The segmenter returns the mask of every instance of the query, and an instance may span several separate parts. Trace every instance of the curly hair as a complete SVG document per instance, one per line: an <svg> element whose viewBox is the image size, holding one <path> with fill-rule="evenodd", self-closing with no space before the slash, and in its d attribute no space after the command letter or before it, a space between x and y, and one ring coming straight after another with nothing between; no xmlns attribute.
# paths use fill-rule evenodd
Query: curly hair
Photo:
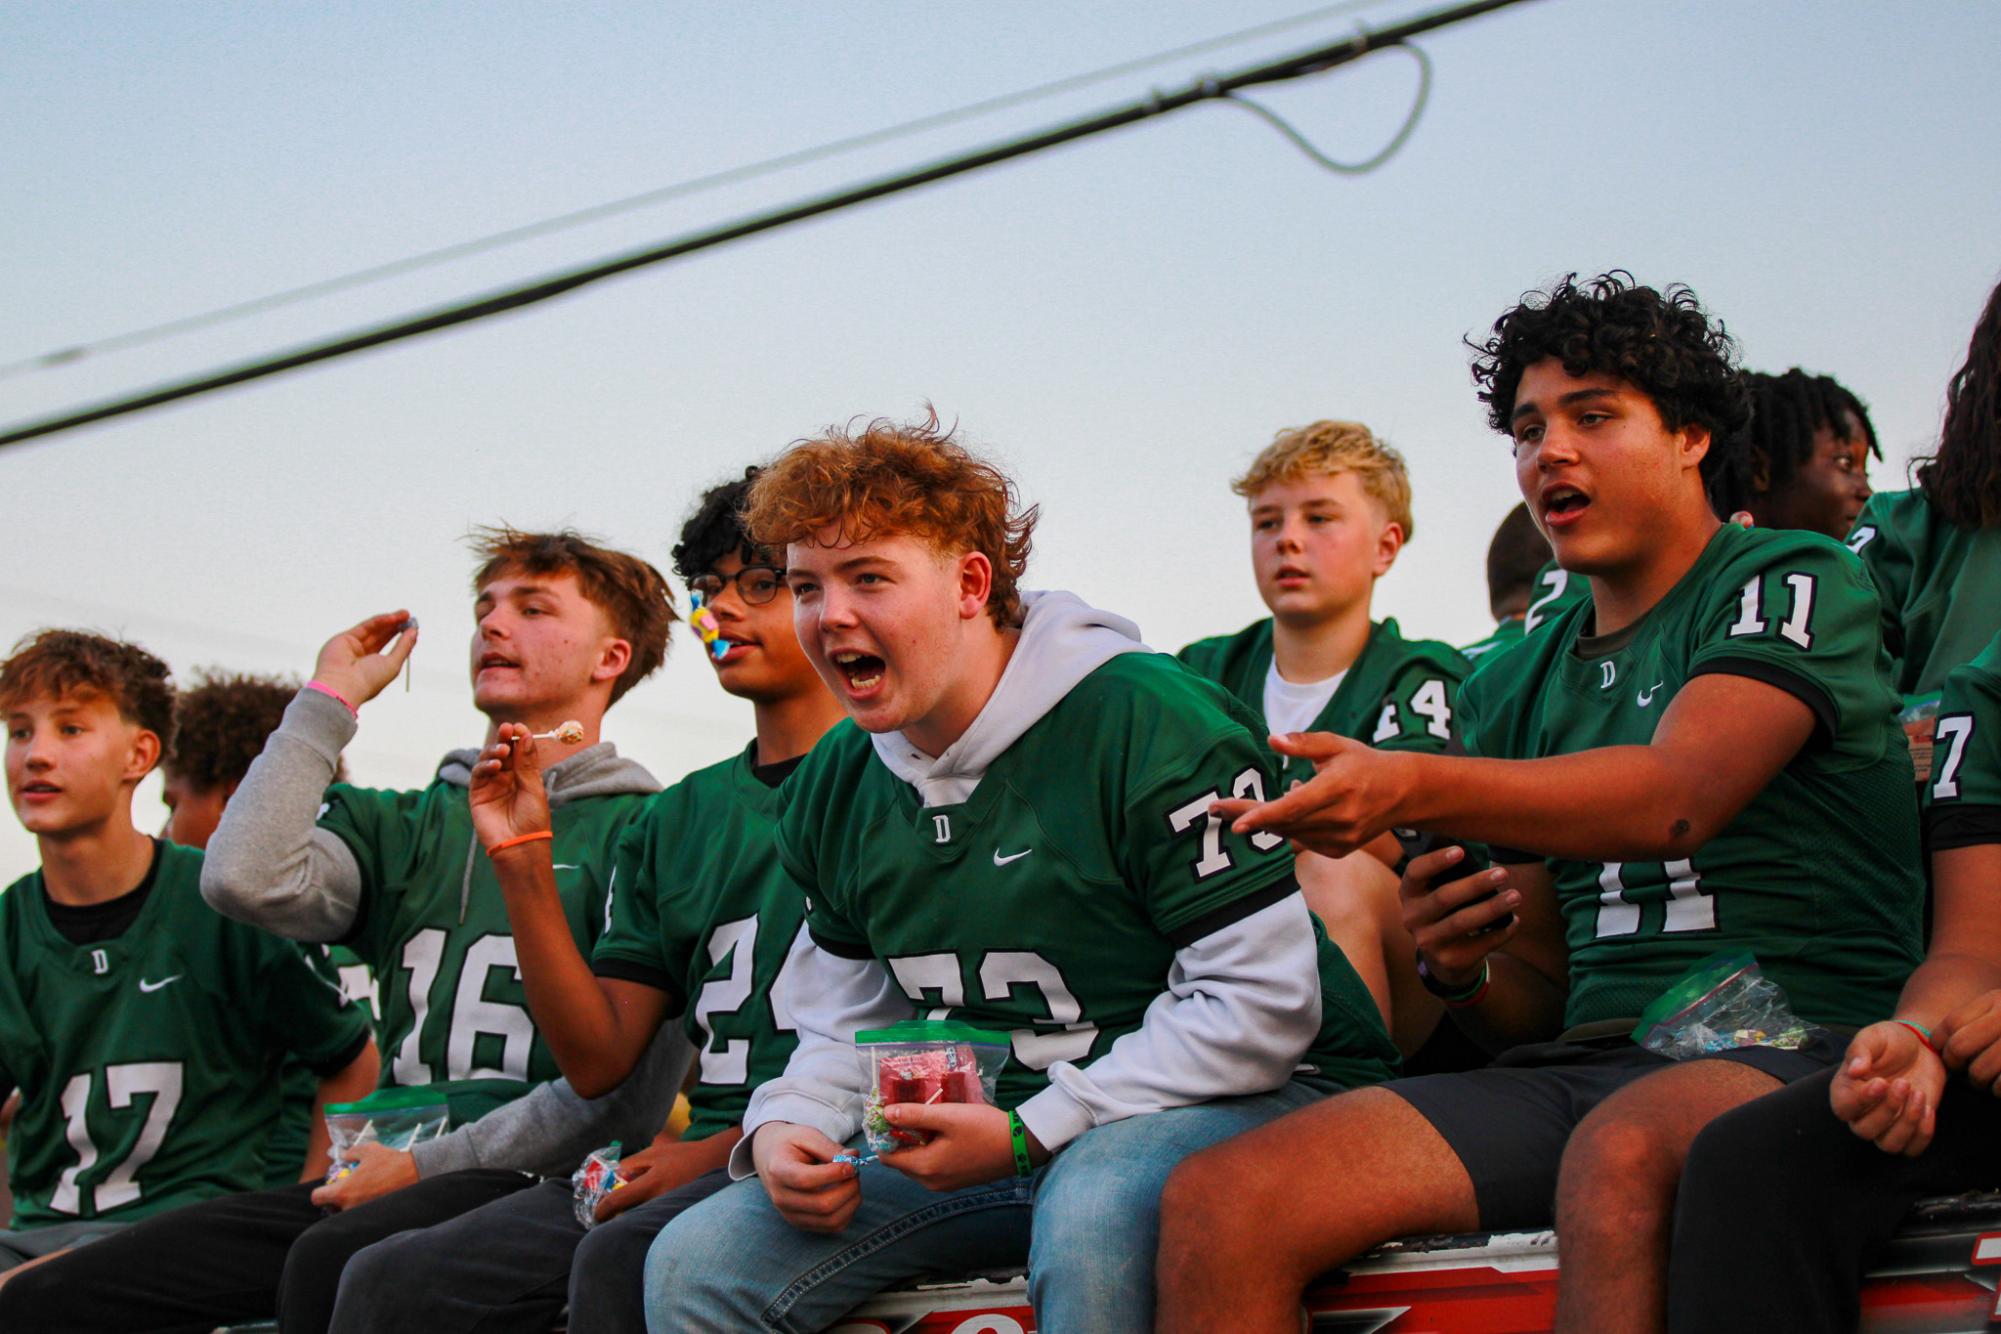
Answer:
<svg viewBox="0 0 2001 1334"><path fill-rule="evenodd" d="M199 668L193 685L183 688L175 698L173 738L162 767L198 792L209 792L239 784L301 687L296 679L226 673L216 668ZM336 763L335 781L345 781L345 762Z"/></svg>
<svg viewBox="0 0 2001 1334"><path fill-rule="evenodd" d="M1945 418L1937 452L1920 461L1914 472L1919 486L1931 504L1952 524L1966 531L2001 527L2001 285L1996 286L1974 328L1965 362L1949 382Z"/></svg>
<svg viewBox="0 0 2001 1334"><path fill-rule="evenodd" d="M672 547L671 558L675 572L684 582L708 572L724 557L735 553L744 564L783 565L782 554L752 542L744 526L742 512L753 483L762 470L755 466L746 468L742 477L706 489L681 528L679 541Z"/></svg>
<svg viewBox="0 0 2001 1334"><path fill-rule="evenodd" d="M472 579L475 592L503 572L518 571L531 575L572 574L577 578L584 596L606 614L616 634L631 645L632 655L628 667L613 684L610 701L615 704L626 692L660 667L666 655L670 628L677 618L671 586L654 566L638 557L613 549L570 528L551 533L525 533L504 525L475 528L469 539L481 563Z"/></svg>
<svg viewBox="0 0 2001 1334"><path fill-rule="evenodd" d="M1747 371L1741 374L1752 406L1749 426L1735 437L1712 446L1712 454L1720 448L1725 458L1704 475L1712 506L1721 518L1751 507L1762 496L1776 495L1792 484L1800 468L1813 458L1815 435L1824 428L1843 441L1851 438L1852 418L1872 457L1881 460L1882 454L1866 405L1853 392L1829 375L1811 375L1796 366L1779 375ZM1760 472L1765 476L1762 491L1756 486Z"/></svg>
<svg viewBox="0 0 2001 1334"><path fill-rule="evenodd" d="M1406 542L1413 536L1414 522L1411 511L1411 488L1405 461L1399 452L1381 442L1367 426L1356 422L1321 420L1304 427L1280 431L1231 488L1239 495L1249 498L1273 484L1313 474L1333 475L1354 472L1366 493L1381 505L1388 521L1399 524Z"/></svg>
<svg viewBox="0 0 2001 1334"><path fill-rule="evenodd" d="M173 731L174 695L170 669L162 660L135 644L84 631L46 628L17 642L10 657L0 664L0 708L11 708L36 697L100 696L110 700L124 719L156 734L165 749Z"/></svg>
<svg viewBox="0 0 2001 1334"><path fill-rule="evenodd" d="M834 527L841 542L862 542L877 536L910 535L945 553L980 551L993 565L988 611L998 627L1020 624L1019 582L1026 568L1038 508L1019 508L1015 485L999 469L969 452L929 412L925 421L908 426L877 418L856 432L853 423L795 443L753 481L742 521L756 544L778 548Z"/></svg>
<svg viewBox="0 0 2001 1334"><path fill-rule="evenodd" d="M1711 320L1689 288L1676 283L1662 292L1637 284L1630 272L1614 270L1579 285L1574 272L1547 292L1529 292L1494 323L1492 335L1483 342L1467 341L1477 354L1471 371L1494 431L1510 435L1521 375L1532 364L1554 357L1571 376L1601 373L1620 377L1648 396L1670 431L1693 425L1709 429L1713 444L1701 467L1705 483L1728 451L1715 447L1730 441L1749 424L1750 405L1736 362L1736 347L1720 320Z"/></svg>

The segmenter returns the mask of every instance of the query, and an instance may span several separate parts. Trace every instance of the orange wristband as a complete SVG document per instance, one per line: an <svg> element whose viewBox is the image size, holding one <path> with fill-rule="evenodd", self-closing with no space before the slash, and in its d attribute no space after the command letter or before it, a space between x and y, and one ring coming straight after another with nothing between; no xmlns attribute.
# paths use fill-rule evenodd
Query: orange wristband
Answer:
<svg viewBox="0 0 2001 1334"><path fill-rule="evenodd" d="M545 830L521 835L506 839L489 846L486 850L489 859L498 852L512 847L536 841L553 840L553 831Z"/></svg>

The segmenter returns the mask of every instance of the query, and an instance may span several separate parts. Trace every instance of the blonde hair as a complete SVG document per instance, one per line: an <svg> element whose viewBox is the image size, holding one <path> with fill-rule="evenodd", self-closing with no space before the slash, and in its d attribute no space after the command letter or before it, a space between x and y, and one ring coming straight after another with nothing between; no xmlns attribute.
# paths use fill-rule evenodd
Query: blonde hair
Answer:
<svg viewBox="0 0 2001 1334"><path fill-rule="evenodd" d="M1365 492L1381 506L1388 521L1399 525L1406 542L1412 537L1411 489L1404 459L1396 450L1381 442L1366 425L1354 422L1321 420L1299 428L1281 431L1255 459L1246 473L1231 484L1233 492L1248 499L1272 485L1313 474L1334 475L1355 472Z"/></svg>

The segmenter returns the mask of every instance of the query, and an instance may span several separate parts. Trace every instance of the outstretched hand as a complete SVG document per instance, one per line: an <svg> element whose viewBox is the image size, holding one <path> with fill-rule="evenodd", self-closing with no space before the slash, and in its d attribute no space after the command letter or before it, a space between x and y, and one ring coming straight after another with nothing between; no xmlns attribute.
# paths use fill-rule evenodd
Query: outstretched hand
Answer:
<svg viewBox="0 0 2001 1334"><path fill-rule="evenodd" d="M312 678L334 690L356 708L378 695L400 672L418 640L418 631L406 609L375 615L334 636L320 649Z"/></svg>
<svg viewBox="0 0 2001 1334"><path fill-rule="evenodd" d="M1860 1030L1851 1041L1829 1090L1832 1110L1856 1134L1888 1153L1916 1157L1929 1145L1933 1135L1938 1104L1946 1082L1946 1066L1907 1025L1884 1020Z"/></svg>
<svg viewBox="0 0 2001 1334"><path fill-rule="evenodd" d="M550 810L533 736L526 725L511 723L500 725L495 742L483 749L472 770L469 797L471 819L483 846L489 849L507 839L548 830L551 826Z"/></svg>
<svg viewBox="0 0 2001 1334"><path fill-rule="evenodd" d="M1242 834L1267 830L1283 835L1298 848L1337 858L1358 850L1394 826L1393 814L1405 788L1404 755L1330 733L1314 732L1271 736L1271 746L1282 755L1310 759L1316 771L1313 777L1272 800L1260 803L1238 798L1221 799L1211 804L1211 813L1231 822L1233 831Z"/></svg>

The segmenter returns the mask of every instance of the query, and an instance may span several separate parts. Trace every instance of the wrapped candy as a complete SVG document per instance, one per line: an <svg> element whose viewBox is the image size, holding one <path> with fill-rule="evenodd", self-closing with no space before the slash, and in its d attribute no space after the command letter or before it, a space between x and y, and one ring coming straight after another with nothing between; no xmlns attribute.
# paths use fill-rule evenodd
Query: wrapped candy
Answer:
<svg viewBox="0 0 2001 1334"><path fill-rule="evenodd" d="M324 1110L329 1134L329 1166L325 1180L330 1184L351 1175L360 1164L356 1153L362 1145L376 1143L391 1149L407 1151L414 1145L444 1133L449 1119L448 1107L432 1090L419 1087L382 1090L354 1102L327 1105Z"/></svg>
<svg viewBox="0 0 2001 1334"><path fill-rule="evenodd" d="M597 1224L596 1210L600 1202L613 1192L629 1184L627 1179L620 1174L618 1168L622 1152L622 1142L614 1141L606 1147L592 1152L574 1172L572 1178L574 1214L580 1225L589 1230Z"/></svg>
<svg viewBox="0 0 2001 1334"><path fill-rule="evenodd" d="M1820 1030L1796 1017L1782 988L1764 976L1750 952L1716 954L1648 1006L1632 1036L1649 1050L1680 1060L1751 1046L1798 1049Z"/></svg>
<svg viewBox="0 0 2001 1334"><path fill-rule="evenodd" d="M996 1082L1009 1050L1007 1036L943 1021L908 1021L885 1029L864 1031L856 1035L857 1050L866 1068L868 1083L862 1124L869 1149L878 1154L928 1142L928 1134L890 1126L883 1109L899 1103L992 1104Z"/></svg>
<svg viewBox="0 0 2001 1334"><path fill-rule="evenodd" d="M582 742L587 734L582 724L575 720L566 720L550 731L532 734L534 739L543 740L554 740L566 745L574 745Z"/></svg>

